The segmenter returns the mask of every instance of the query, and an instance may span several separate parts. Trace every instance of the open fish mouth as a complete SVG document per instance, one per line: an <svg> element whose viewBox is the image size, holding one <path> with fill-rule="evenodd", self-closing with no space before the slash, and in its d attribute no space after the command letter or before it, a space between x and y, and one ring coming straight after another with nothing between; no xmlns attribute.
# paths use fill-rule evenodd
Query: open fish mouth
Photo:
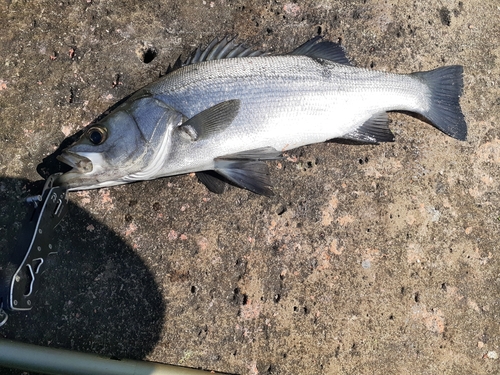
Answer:
<svg viewBox="0 0 500 375"><path fill-rule="evenodd" d="M57 156L57 159L62 162L73 168L70 172L73 173L87 173L92 172L93 168L92 161L88 158L79 154L68 151L64 151L61 155Z"/></svg>
<svg viewBox="0 0 500 375"><path fill-rule="evenodd" d="M58 176L54 182L54 185L59 186L64 186L70 189L74 188L85 183L86 180L92 179L92 173L95 169L92 160L88 157L69 151L65 151L60 155L56 159L73 168L70 171Z"/></svg>
<svg viewBox="0 0 500 375"><path fill-rule="evenodd" d="M61 155L57 156L58 160L73 168L71 170L58 176L54 182L54 186L61 186L65 187L69 190L91 189L115 185L118 183L113 180L99 181L99 177L103 172L103 166L105 163L100 153L92 152L78 152L64 151Z"/></svg>

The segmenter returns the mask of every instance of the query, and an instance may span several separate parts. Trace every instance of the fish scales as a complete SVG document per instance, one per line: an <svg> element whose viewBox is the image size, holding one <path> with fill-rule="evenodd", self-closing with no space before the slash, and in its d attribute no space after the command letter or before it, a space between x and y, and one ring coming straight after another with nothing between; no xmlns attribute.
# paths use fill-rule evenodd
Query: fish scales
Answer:
<svg viewBox="0 0 500 375"><path fill-rule="evenodd" d="M410 77L361 69L301 56L274 56L270 57L240 58L206 62L184 68L145 88L165 103L190 117L218 103L235 98L241 98L241 108L232 125L209 141L190 144L173 153L177 156L179 167L174 173L184 173L194 165L186 165L187 158L192 158L197 162L208 159L200 168L209 168L221 147L229 154L237 152L250 143L256 148L269 146L284 151L308 144L321 142L338 137L355 129L357 125L367 120L375 113L388 110L403 110L414 111L426 105L427 91L419 81ZM168 168L172 168L173 161L169 160Z"/></svg>
<svg viewBox="0 0 500 375"><path fill-rule="evenodd" d="M398 74L382 72L350 66L342 47L337 44L315 38L286 55L266 55L258 51L251 51L226 39L213 41L205 51L199 49L183 66L178 62L167 75L137 91L100 121L87 127L79 140L60 155L59 159L74 168L56 181L72 190L89 189L194 172L210 190L221 193L226 181L265 196L272 194L268 168L264 161L278 158L282 152L302 146L337 138L373 143L393 141L394 137L388 126L387 111L410 111L424 116L438 129L455 139L466 140L467 127L459 102L463 87L462 66L448 66L425 72Z"/></svg>

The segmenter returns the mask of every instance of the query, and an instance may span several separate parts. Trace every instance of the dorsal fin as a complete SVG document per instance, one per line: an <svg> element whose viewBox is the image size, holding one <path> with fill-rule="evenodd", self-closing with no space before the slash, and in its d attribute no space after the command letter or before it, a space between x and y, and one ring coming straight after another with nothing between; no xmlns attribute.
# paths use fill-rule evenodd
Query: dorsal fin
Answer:
<svg viewBox="0 0 500 375"><path fill-rule="evenodd" d="M303 44L288 54L291 55L302 55L311 57L316 58L326 59L341 64L347 65L351 65L351 64L346 55L344 48L339 44L329 41L323 41L321 36L316 36Z"/></svg>
<svg viewBox="0 0 500 375"><path fill-rule="evenodd" d="M203 49L199 47L190 55L182 65L184 66L205 61L239 57L255 57L269 54L270 53L258 50L254 50L242 44L235 43L233 38L227 36L220 41L216 37L207 47Z"/></svg>
<svg viewBox="0 0 500 375"><path fill-rule="evenodd" d="M255 50L241 43L236 43L233 38L227 36L220 40L216 38L211 41L206 48L198 47L183 63L179 56L173 66L169 66L166 73L169 73L181 67L206 61L242 57L254 57L271 55L270 52ZM351 65L346 55L344 48L339 44L328 41L323 41L322 36L316 36L303 44L291 52L287 55L302 55L315 58L327 59L340 64Z"/></svg>
<svg viewBox="0 0 500 375"><path fill-rule="evenodd" d="M182 59L181 61L181 56L179 56L176 61L173 65L169 65L167 69L165 74L167 74L173 71L178 69L183 66Z"/></svg>

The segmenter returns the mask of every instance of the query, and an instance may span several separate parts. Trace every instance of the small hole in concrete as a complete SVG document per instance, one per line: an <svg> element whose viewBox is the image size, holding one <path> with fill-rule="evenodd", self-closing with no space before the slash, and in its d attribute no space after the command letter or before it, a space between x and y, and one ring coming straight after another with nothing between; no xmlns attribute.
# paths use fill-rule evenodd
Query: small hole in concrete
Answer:
<svg viewBox="0 0 500 375"><path fill-rule="evenodd" d="M142 56L142 60L145 64L149 64L151 62L156 58L157 54L157 52L155 48L153 47L149 47L143 52Z"/></svg>
<svg viewBox="0 0 500 375"><path fill-rule="evenodd" d="M278 209L276 213L280 216L286 212L287 210L286 206L282 205L284 206L282 206Z"/></svg>

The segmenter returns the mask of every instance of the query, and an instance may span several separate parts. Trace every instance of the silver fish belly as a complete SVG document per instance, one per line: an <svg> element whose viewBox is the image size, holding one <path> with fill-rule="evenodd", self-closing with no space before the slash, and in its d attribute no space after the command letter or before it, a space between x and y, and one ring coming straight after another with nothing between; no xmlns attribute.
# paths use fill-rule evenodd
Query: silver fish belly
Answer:
<svg viewBox="0 0 500 375"><path fill-rule="evenodd" d="M423 111L428 107L429 90L419 80L406 76L375 72L324 61L319 61L303 56L274 56L211 61L187 67L145 88L162 101L175 108L189 118L215 104L240 97L241 107L232 125L203 142L173 143L173 157L162 172L167 175L190 172L193 168L210 166L215 157L247 150L250 144L254 148L269 147L283 151L340 137L353 131L375 114L391 110Z"/></svg>
<svg viewBox="0 0 500 375"><path fill-rule="evenodd" d="M462 66L452 66L406 75L392 74L349 66L341 47L335 43L319 41L316 37L288 55L248 57L236 52L242 47L226 39L200 52L196 62L191 62L138 91L100 123L90 125L83 137L62 156L61 160L75 167L73 171L61 177L60 183L74 190L93 188L192 172L197 172L200 179L212 191L221 192L225 181L263 195L272 195L269 174L265 160L278 158L283 151L336 138L342 138L372 143L392 141L393 136L388 127L386 111L409 111L423 115L438 129L457 139L465 139L467 130L459 102L462 89ZM130 147L144 148L140 156L128 155ZM233 52L233 56L216 56L224 48ZM121 112L133 120L118 121ZM79 157L87 168L78 168ZM124 154L115 152L120 147Z"/></svg>

